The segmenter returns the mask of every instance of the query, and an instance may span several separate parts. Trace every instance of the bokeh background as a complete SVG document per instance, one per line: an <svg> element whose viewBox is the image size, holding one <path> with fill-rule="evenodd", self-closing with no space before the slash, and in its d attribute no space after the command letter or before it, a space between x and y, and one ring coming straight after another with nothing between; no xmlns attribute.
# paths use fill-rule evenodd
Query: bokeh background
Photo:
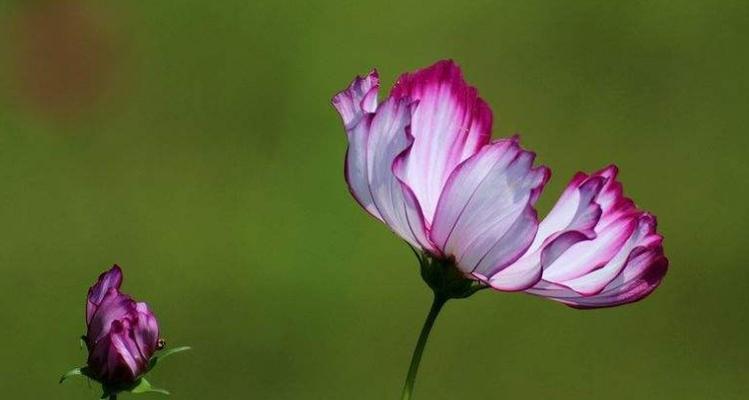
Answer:
<svg viewBox="0 0 749 400"><path fill-rule="evenodd" d="M309 1L1 1L0 14L0 392L4 398L95 399L99 393L80 379L57 385L59 374L85 361L79 346L86 290L99 273L116 261L126 270L125 291L152 304L170 346L190 344L195 350L172 358L154 373L151 382L171 390L175 399L397 399L430 296L407 246L362 211L349 196L342 175L345 135L328 99L357 75L377 66L387 88L400 72L425 66L440 58L454 58L495 110L495 137L516 134L555 172L539 206L546 212L573 172L618 163L627 193L658 216L672 268L660 289L645 301L621 308L584 312L525 295L482 292L469 300L450 303L441 316L424 359L416 391L419 399L744 399L749 389L749 274L747 237L749 89L749 4L745 1L572 1Z"/></svg>

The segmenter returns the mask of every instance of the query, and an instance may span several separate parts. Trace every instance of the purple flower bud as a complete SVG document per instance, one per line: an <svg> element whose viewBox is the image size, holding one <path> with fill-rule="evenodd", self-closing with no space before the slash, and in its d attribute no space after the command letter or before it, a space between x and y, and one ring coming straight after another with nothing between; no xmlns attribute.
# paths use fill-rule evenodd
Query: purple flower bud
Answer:
<svg viewBox="0 0 749 400"><path fill-rule="evenodd" d="M149 310L146 303L139 303L119 291L122 281L122 270L115 264L110 270L100 275L96 284L89 289L86 310L87 331L86 342L89 352L88 367L93 377L106 385L127 385L133 383L148 370L150 360L157 348L159 340L159 330L156 318Z"/></svg>

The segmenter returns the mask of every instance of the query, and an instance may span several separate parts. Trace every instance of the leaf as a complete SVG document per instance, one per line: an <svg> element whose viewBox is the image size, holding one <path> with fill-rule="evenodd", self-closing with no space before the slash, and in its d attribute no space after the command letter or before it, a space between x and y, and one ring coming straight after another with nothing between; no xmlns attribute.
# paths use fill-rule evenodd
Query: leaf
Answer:
<svg viewBox="0 0 749 400"><path fill-rule="evenodd" d="M82 367L76 368L67 372L61 376L59 383L62 383L69 378L75 376L83 376L88 378L93 379L87 366Z"/></svg>
<svg viewBox="0 0 749 400"><path fill-rule="evenodd" d="M85 336L81 336L79 339L80 348L83 349L86 345L86 336L84 335Z"/></svg>
<svg viewBox="0 0 749 400"><path fill-rule="evenodd" d="M173 348L162 352L157 355L158 358L162 359L171 355L177 353L193 349L189 346L183 346L181 347Z"/></svg>
<svg viewBox="0 0 749 400"><path fill-rule="evenodd" d="M88 367L79 367L81 368L76 368L72 369L64 374L60 377L60 383L64 382L69 378L73 376L81 376L90 377L88 373Z"/></svg>
<svg viewBox="0 0 749 400"><path fill-rule="evenodd" d="M167 395L171 394L166 390L162 389L153 387L145 378L140 378L134 387L133 387L128 391L135 394L148 393L159 393Z"/></svg>
<svg viewBox="0 0 749 400"><path fill-rule="evenodd" d="M188 346L183 346L181 347L173 348L162 352L159 354L155 355L151 358L150 363L149 370L155 367L158 362L163 359L174 354L192 349Z"/></svg>

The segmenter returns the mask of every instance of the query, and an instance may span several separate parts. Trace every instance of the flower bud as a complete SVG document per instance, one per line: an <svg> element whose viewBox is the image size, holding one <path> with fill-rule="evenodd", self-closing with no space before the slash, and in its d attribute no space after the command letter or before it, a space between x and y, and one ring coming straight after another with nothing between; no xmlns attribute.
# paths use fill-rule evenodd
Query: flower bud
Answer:
<svg viewBox="0 0 749 400"><path fill-rule="evenodd" d="M136 382L138 378L148 371L150 361L159 344L159 330L157 320L145 303L135 301L119 291L122 281L122 270L116 265L100 276L96 284L89 289L86 310L87 331L85 339L89 354L88 359L88 367L90 375L107 386L126 386Z"/></svg>

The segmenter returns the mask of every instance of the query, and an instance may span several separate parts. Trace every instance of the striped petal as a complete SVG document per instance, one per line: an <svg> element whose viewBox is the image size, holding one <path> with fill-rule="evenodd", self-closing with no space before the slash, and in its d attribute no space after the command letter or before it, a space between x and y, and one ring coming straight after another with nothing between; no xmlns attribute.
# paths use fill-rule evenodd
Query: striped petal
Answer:
<svg viewBox="0 0 749 400"><path fill-rule="evenodd" d="M606 283L600 291L587 295L580 293L581 285L578 281L576 289L570 288L569 283L565 284L542 280L531 289L527 290L528 293L555 300L576 308L584 309L610 307L635 302L644 298L659 286L668 269L668 260L664 255L659 236L655 232L655 219L646 213L642 218L637 230L649 232L642 237L651 237L652 243L646 245L636 246L629 252L621 268L618 268L618 262L613 263L619 270L611 280L609 271L600 276L588 278L595 284ZM653 235L658 239L652 239Z"/></svg>
<svg viewBox="0 0 749 400"><path fill-rule="evenodd" d="M446 184L438 205L431 231L431 239L446 255L454 258L459 269L468 274L472 273L479 278L490 276L515 261L532 243L538 224L533 206L550 173L545 167L533 167L534 154L521 149L516 138L508 140L501 140L484 147L476 154L461 164L454 170Z"/></svg>
<svg viewBox="0 0 749 400"><path fill-rule="evenodd" d="M145 371L149 359L145 358L134 339L133 332L133 328L130 320L126 319L113 321L110 335L111 343L113 350L117 352L121 359L129 370L132 377L136 377ZM109 362L116 364L120 361L116 356Z"/></svg>
<svg viewBox="0 0 749 400"><path fill-rule="evenodd" d="M541 280L526 292L582 308L603 307L633 302L647 295L659 284L667 269L668 262L663 253L661 236L657 234L655 217L638 210L630 199L624 197L621 185L616 179L617 171L616 167L609 167L591 176L587 181L602 178L606 181L594 199L602 211L593 229L594 236L580 240L565 248L545 251L553 253L540 259L543 270Z"/></svg>
<svg viewBox="0 0 749 400"><path fill-rule="evenodd" d="M113 321L121 319L129 315L134 301L128 296L119 292L116 288L110 288L101 303L92 317L87 329L87 342L91 347L103 337L109 334L109 330Z"/></svg>
<svg viewBox="0 0 749 400"><path fill-rule="evenodd" d="M333 106L337 109L342 119L347 135L349 145L347 151L344 171L349 190L362 207L378 219L383 220L374 204L368 181L366 151L372 117L377 108L377 94L379 87L379 80L377 71L373 71L364 78L356 77L349 87L335 96L332 101Z"/></svg>
<svg viewBox="0 0 749 400"><path fill-rule="evenodd" d="M595 199L601 210L600 217L593 228L595 238L579 241L560 251L556 251L553 260L549 259L544 268L543 278L550 281L558 282L570 280L577 278L600 268L611 260L625 245L636 232L638 212L633 206L632 201L622 196L621 186L616 180L617 169L612 166L594 174L588 181L604 179L604 183Z"/></svg>
<svg viewBox="0 0 749 400"><path fill-rule="evenodd" d="M558 256L575 243L595 237L594 227L601 215L601 207L593 200L600 192L606 179L599 177L590 177L579 172L568 185L557 203L539 225L538 231L533 242L524 254L513 264L489 277L488 282L495 289L506 291L514 291L527 289L540 280L543 267L555 260Z"/></svg>
<svg viewBox="0 0 749 400"><path fill-rule="evenodd" d="M646 249L655 246L660 246L662 240L660 236L655 233L655 221L652 216L645 214L640 216L636 222L637 227L614 257L610 258L603 266L588 273L572 279L560 282L562 284L581 294L589 296L598 293L606 287L624 268L629 260L631 254L638 248Z"/></svg>
<svg viewBox="0 0 749 400"><path fill-rule="evenodd" d="M135 305L135 316L133 326L133 336L138 348L145 359L150 359L156 350L159 337L159 329L157 321L155 317L148 308L147 303L140 302Z"/></svg>
<svg viewBox="0 0 749 400"><path fill-rule="evenodd" d="M111 269L101 274L95 284L89 288L86 307L86 320L87 324L90 323L91 319L107 293L113 288L117 290L121 287L122 281L122 271L118 265L114 265Z"/></svg>
<svg viewBox="0 0 749 400"><path fill-rule="evenodd" d="M492 123L492 114L490 108L478 95L478 91L465 82L460 67L451 60L444 60L436 63L430 67L401 75L392 89L391 96L397 99L407 98L419 102L411 118L411 133L415 139L409 154L404 160L402 177L413 191L423 210L427 223L431 225L443 187L454 168L460 163L477 152L481 147L489 142Z"/></svg>
<svg viewBox="0 0 749 400"><path fill-rule="evenodd" d="M410 148L412 140L408 132L413 104L406 99L397 100L391 97L379 106L378 110L371 120L366 160L369 189L375 206L383 221L402 238L414 246L422 248L433 253L439 253L428 238L426 224L420 206L412 190L396 176L393 170L398 168Z"/></svg>
<svg viewBox="0 0 749 400"><path fill-rule="evenodd" d="M334 97L333 104L340 114L347 132L349 144L346 160L346 177L351 192L360 204L371 214L385 223L397 234L412 245L438 255L440 251L432 245L428 237L426 223L419 203L411 188L396 175L393 169L400 169L409 153L414 139L410 134L411 117L416 103L405 97L398 98L390 97L378 107L376 93L378 89L378 81L376 71L364 78L357 77L347 89Z"/></svg>

